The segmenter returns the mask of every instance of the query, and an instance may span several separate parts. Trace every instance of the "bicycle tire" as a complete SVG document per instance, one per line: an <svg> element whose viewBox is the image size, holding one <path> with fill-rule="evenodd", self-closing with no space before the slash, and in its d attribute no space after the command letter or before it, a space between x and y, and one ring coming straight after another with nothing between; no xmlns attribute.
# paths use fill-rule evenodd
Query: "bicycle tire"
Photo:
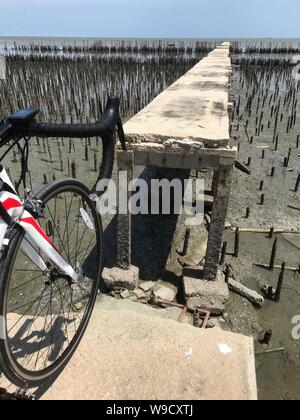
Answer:
<svg viewBox="0 0 300 420"><path fill-rule="evenodd" d="M0 261L0 315L2 322L2 329L5 333L6 337L0 338L0 368L8 379L16 385L22 388L34 388L46 383L58 375L63 369L69 361L79 344L85 332L93 310L100 285L102 270L103 238L103 232L101 218L96 209L95 205L89 196L89 190L82 184L78 181L73 179L58 181L46 186L36 197L41 200L47 207L54 196L57 201L63 194L70 193L72 197L81 197L87 210L90 210L93 217L96 238L95 255L97 259L95 279L91 284L91 290L88 305L78 328L68 346L52 365L38 371L32 371L21 366L20 362L14 354L13 349L15 345L13 339L9 337L8 324L8 298L10 290L10 284L13 284L12 275L17 258L24 236L24 231L17 225L13 227L10 233L10 242ZM56 329L54 334L51 330L52 340L56 333ZM32 321L33 326L38 321ZM54 340L50 345L55 345ZM30 311L28 309L27 318ZM73 289L70 293L73 295ZM46 332L46 323L44 327ZM46 318L48 320L48 312ZM63 315L65 318L65 311ZM26 347L24 351L26 354Z"/></svg>

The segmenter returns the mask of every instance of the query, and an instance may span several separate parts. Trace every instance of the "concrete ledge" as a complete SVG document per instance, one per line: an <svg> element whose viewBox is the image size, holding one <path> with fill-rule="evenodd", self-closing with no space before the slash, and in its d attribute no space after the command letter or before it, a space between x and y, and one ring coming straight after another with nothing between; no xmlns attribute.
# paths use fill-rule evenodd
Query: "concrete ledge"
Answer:
<svg viewBox="0 0 300 420"><path fill-rule="evenodd" d="M215 281L205 281L202 279L203 273L203 269L187 269L184 270L184 290L188 306L196 308L209 310L214 315L222 315L225 311L226 304L229 298L229 290L223 274L220 270Z"/></svg>
<svg viewBox="0 0 300 420"><path fill-rule="evenodd" d="M219 329L203 330L172 321L144 315L133 311L119 310L119 301L114 300L113 310L106 310L105 301L99 298L91 322L80 346L70 363L51 389L43 396L44 400L92 400L96 399L123 400L257 400L257 392L253 343L251 338L225 332Z"/></svg>
<svg viewBox="0 0 300 420"><path fill-rule="evenodd" d="M180 140L171 139L169 137L161 143L141 142L136 143L132 143L128 145L128 150L131 150L135 152L142 152L153 151L158 153L162 153L178 155L193 154L197 157L201 156L206 158L211 156L228 158L229 159L236 160L237 154L237 147L231 147L205 148L203 144L199 142L192 141L188 139L179 141Z"/></svg>
<svg viewBox="0 0 300 420"><path fill-rule="evenodd" d="M223 148L213 149L189 147L189 142L186 147L180 146L167 148L164 144L152 143L145 143L130 144L128 149L134 152L134 160L135 164L144 166L151 165L157 166L162 168L199 169L197 170L204 169L218 170L221 164L224 165L233 166L237 157L237 152L236 148Z"/></svg>

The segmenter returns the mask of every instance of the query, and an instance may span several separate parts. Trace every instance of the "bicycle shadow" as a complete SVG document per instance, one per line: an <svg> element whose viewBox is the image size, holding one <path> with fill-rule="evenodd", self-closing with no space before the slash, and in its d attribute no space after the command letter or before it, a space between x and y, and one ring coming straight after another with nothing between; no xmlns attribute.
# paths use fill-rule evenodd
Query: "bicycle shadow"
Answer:
<svg viewBox="0 0 300 420"><path fill-rule="evenodd" d="M33 368L37 363L40 356L43 356L43 362L48 361L50 365L57 359L62 351L67 340L65 333L66 326L73 323L75 320L67 319L60 315L55 321L50 329L46 330L31 331L35 321L32 319L26 319L11 341L12 350L16 359L21 363L27 358L30 364L26 368ZM64 370L62 366L51 380L39 387L31 390L32 395L34 395L35 399L40 399L54 383Z"/></svg>
<svg viewBox="0 0 300 420"><path fill-rule="evenodd" d="M11 341L11 345L14 356L19 360L23 360L36 353L41 356L44 350L48 348L47 357L47 361L53 362L57 359L63 348L64 344L68 339L65 335L65 331L67 324L73 323L75 319L74 320L66 319L60 315L54 322L50 329L46 330L47 329L38 330L34 331L34 325L37 321L33 319L26 319ZM34 358L31 356L30 360Z"/></svg>

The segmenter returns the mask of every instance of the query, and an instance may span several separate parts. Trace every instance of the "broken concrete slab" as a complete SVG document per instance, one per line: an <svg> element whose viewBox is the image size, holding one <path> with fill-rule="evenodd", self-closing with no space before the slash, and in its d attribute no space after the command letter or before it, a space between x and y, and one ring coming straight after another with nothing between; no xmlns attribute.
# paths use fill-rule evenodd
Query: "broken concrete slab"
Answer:
<svg viewBox="0 0 300 420"><path fill-rule="evenodd" d="M139 288L138 288L133 291L134 295L138 298L136 299L147 299L148 297L148 296L144 291Z"/></svg>
<svg viewBox="0 0 300 420"><path fill-rule="evenodd" d="M155 297L159 299L164 300L171 302L173 302L175 299L178 291L176 287L170 284L165 282L159 281L155 286L153 289L153 293Z"/></svg>
<svg viewBox="0 0 300 420"><path fill-rule="evenodd" d="M129 269L125 270L115 267L110 269L104 268L102 276L105 285L108 289L113 290L117 288L122 289L134 290L138 287L139 283L139 268L134 266L130 266Z"/></svg>
<svg viewBox="0 0 300 420"><path fill-rule="evenodd" d="M127 299L130 295L130 293L127 289L125 290L124 291L120 293L120 295L123 299Z"/></svg>
<svg viewBox="0 0 300 420"><path fill-rule="evenodd" d="M172 321L144 315L126 310L119 311L119 305L146 306L121 300L112 302L112 310L107 310L101 298L97 303L90 324L78 349L68 365L54 384L43 396L43 400L195 400L257 400L257 391L253 340L247 337L224 332L218 329L208 330L197 329L191 326Z"/></svg>
<svg viewBox="0 0 300 420"><path fill-rule="evenodd" d="M203 280L203 268L186 268L184 271L184 277L183 279L185 296L188 305L196 309L205 309L210 311L212 315L222 315L225 310L226 304L229 298L229 291L223 274L220 270L215 281L207 281Z"/></svg>
<svg viewBox="0 0 300 420"><path fill-rule="evenodd" d="M156 282L151 281L148 281L141 283L139 287L139 288L145 292L148 292L149 291L155 286Z"/></svg>

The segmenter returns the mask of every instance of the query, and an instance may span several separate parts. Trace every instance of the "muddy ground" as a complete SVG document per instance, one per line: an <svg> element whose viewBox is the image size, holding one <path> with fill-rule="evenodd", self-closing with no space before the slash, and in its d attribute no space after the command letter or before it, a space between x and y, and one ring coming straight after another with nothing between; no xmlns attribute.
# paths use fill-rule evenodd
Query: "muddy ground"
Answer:
<svg viewBox="0 0 300 420"><path fill-rule="evenodd" d="M293 111L287 106L281 110L283 116L278 128L279 140L277 152L274 143L274 115L271 119L269 99L275 92L275 87L271 85L266 103L264 108L260 106L257 113L253 112L250 118L246 111L241 119L235 115L232 131L232 143L239 147L239 159L246 164L251 157L251 176L244 175L235 169L228 218L233 228L261 228L300 231L300 192L294 192L296 182L300 169L300 150L297 146L297 137L300 132L298 117L294 128L287 133L287 121ZM260 399L300 399L300 341L292 339L293 317L300 314L299 296L300 292L300 273L286 271L281 300L278 304L267 299L262 309L256 308L246 300L231 293L231 297L227 310L226 319L232 331L254 336L256 340L262 337L265 331L271 329L274 333L269 349L281 347L285 348L284 352L257 356L257 367L259 394ZM280 269L269 270L256 267L254 263L269 264L275 235L271 240L267 234L247 233L241 234L240 253L238 258L232 257L235 242L234 233L227 231L224 238L228 241L228 254L225 262L231 265L237 279L247 286L261 293L261 288L267 284L276 288ZM285 262L287 266L299 268L300 258L300 234L277 234L278 244L276 266ZM232 83L232 91L236 101L240 98L242 113L247 99L247 90L241 85L239 68L235 66ZM264 111L264 130L256 136L257 116ZM284 168L284 159L288 154L291 147L291 156L288 166ZM257 81L262 70L259 66L252 70L257 73ZM286 92L282 84L280 94L283 102ZM261 194L265 194L265 204L260 206ZM258 97L263 94L258 91L253 109L257 106ZM250 207L250 217L246 218L246 208ZM257 352L264 350L257 341ZM264 180L264 188L260 191L260 182ZM274 178L270 176L273 166L275 170ZM248 119L247 133L243 127ZM296 99L300 95L296 89ZM265 159L261 158L264 149Z"/></svg>

